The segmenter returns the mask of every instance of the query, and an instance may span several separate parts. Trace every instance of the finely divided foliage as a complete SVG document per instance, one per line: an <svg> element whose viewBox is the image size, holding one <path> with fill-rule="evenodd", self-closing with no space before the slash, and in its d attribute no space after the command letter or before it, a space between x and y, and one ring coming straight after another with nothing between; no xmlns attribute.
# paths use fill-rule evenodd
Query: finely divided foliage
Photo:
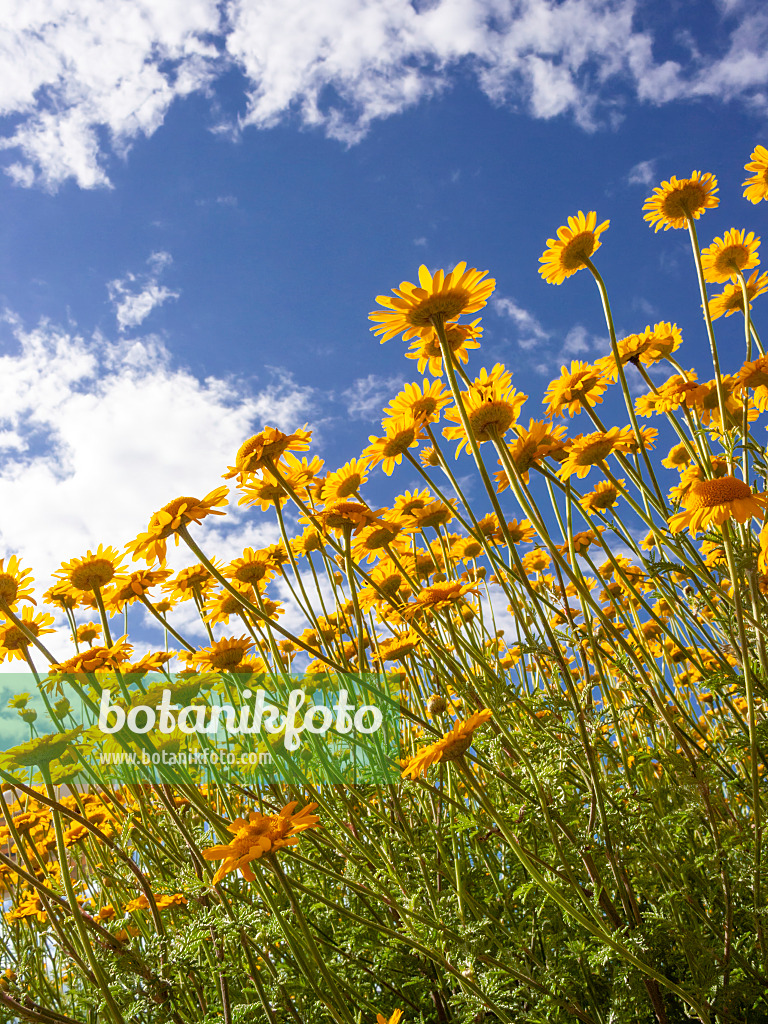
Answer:
<svg viewBox="0 0 768 1024"><path fill-rule="evenodd" d="M244 442L223 475L231 484L170 499L123 550L103 546L63 562L55 584L41 596L16 556L0 559L0 654L26 669L29 685L7 707L26 739L0 755L0 879L4 893L0 1018L9 1021L207 1024L408 1023L756 1024L768 1018L768 928L765 776L768 752L768 543L765 436L768 361L751 307L768 286L760 273L760 239L743 228L729 228L702 250L697 233L720 202L715 175L696 171L656 187L643 208L650 226L688 232L713 374L678 361L684 342L677 325L663 321L618 339L599 262L612 237L595 212L578 212L548 240L539 273L554 286L583 270L594 279L612 347L596 364L573 361L537 399L518 392L505 365L477 366L480 318L495 282L466 263L398 285L370 316L383 342L402 334L423 378L406 384L385 409L381 432L343 466L323 472L308 425L288 433L268 425ZM260 782L221 773L204 781L194 768L172 782L148 772L117 785L105 769L136 749L151 763L181 750L183 722L129 740L117 724L108 737L73 724L71 696L93 703L107 689L120 722L176 707L197 715L216 694L243 711L253 691L300 683L308 696L323 691L332 673L386 682L400 707L399 746L386 781L364 781L360 772L320 779L305 771ZM202 519L224 515L233 498L274 522L281 540L222 564L194 538ZM130 641L126 622L138 604L154 618L164 645L141 655ZM743 322L744 351L722 363L714 321L736 312ZM755 205L768 198L766 149L758 145L746 166L745 198ZM379 508L369 501L371 477L420 481ZM199 612L208 640L198 649L182 634L178 607ZM280 746L278 728L236 738L259 758ZM69 623L74 649L48 651L53 613ZM190 566L174 574L165 565L170 540L190 551ZM305 621L291 628L275 591L278 583ZM346 730L339 697L335 731Z"/></svg>

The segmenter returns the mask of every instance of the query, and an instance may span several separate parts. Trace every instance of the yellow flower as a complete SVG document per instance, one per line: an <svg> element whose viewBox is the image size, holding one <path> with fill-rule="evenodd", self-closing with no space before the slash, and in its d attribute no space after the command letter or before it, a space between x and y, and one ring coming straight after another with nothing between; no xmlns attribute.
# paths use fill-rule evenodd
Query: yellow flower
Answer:
<svg viewBox="0 0 768 1024"><path fill-rule="evenodd" d="M408 628L407 630L400 632L378 644L378 652L373 659L381 663L392 661L401 660L418 648L422 642L421 636Z"/></svg>
<svg viewBox="0 0 768 1024"><path fill-rule="evenodd" d="M0 628L0 661L7 657L11 660L26 660L25 651L32 642L22 629L12 623L5 623ZM54 625L54 616L48 613L43 613L33 616L32 608L24 607L19 617L26 629L36 637L54 631L49 627Z"/></svg>
<svg viewBox="0 0 768 1024"><path fill-rule="evenodd" d="M752 231L746 236L744 230L731 229L725 232L723 238L716 237L710 246L702 251L701 255L705 281L712 283L724 283L730 281L738 281L740 271L758 266L760 262L757 253L761 238L756 238Z"/></svg>
<svg viewBox="0 0 768 1024"><path fill-rule="evenodd" d="M32 597L31 585L33 581L31 577L31 569L21 569L19 559L15 556L11 556L6 569L4 565L5 558L0 559L0 606L6 606L13 607L19 600L26 600L33 604L36 603Z"/></svg>
<svg viewBox="0 0 768 1024"><path fill-rule="evenodd" d="M630 429L622 430L616 426L605 432L596 432L573 439L567 449L567 457L557 473L565 481L575 474L580 479L586 477L593 466L601 464L613 451L626 452L631 448L634 438Z"/></svg>
<svg viewBox="0 0 768 1024"><path fill-rule="evenodd" d="M496 364L489 375L484 368L480 374L460 396L472 431L478 444L502 437L518 419L521 410L528 397L511 386L509 372L505 370L502 364ZM442 432L446 439L459 441L456 452L457 459L465 446L469 452L469 440L466 434L458 407L454 406L446 411L445 419L458 425L451 427L445 427Z"/></svg>
<svg viewBox="0 0 768 1024"><path fill-rule="evenodd" d="M102 625L93 622L83 624L78 627L76 632L77 640L91 644L96 639L100 637L102 630Z"/></svg>
<svg viewBox="0 0 768 1024"><path fill-rule="evenodd" d="M650 211L643 216L655 230L672 228L679 229L687 227L689 219L698 219L705 210L717 207L720 199L714 194L718 191L716 178L711 173L704 173L694 170L689 179L678 179L674 176L668 181L662 181L661 186L653 189L654 194L646 199L642 209Z"/></svg>
<svg viewBox="0 0 768 1024"><path fill-rule="evenodd" d="M391 476L395 466L401 463L404 453L410 448L417 447L422 434L422 426L409 418L400 417L396 419L384 421L385 434L380 439L374 435L369 436L370 445L361 453L363 459L367 460L368 467L373 468L380 463L385 474Z"/></svg>
<svg viewBox="0 0 768 1024"><path fill-rule="evenodd" d="M441 610L455 604L468 592L477 593L477 588L469 584L463 584L454 580L445 580L426 587L417 594L413 603L407 606L402 613L404 619L410 619L427 610L432 611Z"/></svg>
<svg viewBox="0 0 768 1024"><path fill-rule="evenodd" d="M285 847L298 843L301 832L309 828L320 827L318 816L311 813L318 805L312 802L296 813L297 801L291 801L278 814L264 815L255 811L250 813L248 819L238 817L226 828L235 835L229 844L215 846L202 851L206 860L223 860L214 876L212 884L216 884L229 872L239 869L246 881L253 881L255 877L249 865L252 861Z"/></svg>
<svg viewBox="0 0 768 1024"><path fill-rule="evenodd" d="M688 465L691 461L692 456L685 444L681 441L670 450L667 457L663 459L661 464L667 468L674 469Z"/></svg>
<svg viewBox="0 0 768 1024"><path fill-rule="evenodd" d="M64 662L51 666L51 674L61 675L100 671L106 669L113 669L127 661L133 650L133 646L127 643L127 635L123 635L110 647L93 647L76 655Z"/></svg>
<svg viewBox="0 0 768 1024"><path fill-rule="evenodd" d="M95 554L89 550L83 558L73 560L67 563L63 562L60 570L53 575L69 583L76 591L92 591L103 588L107 584L115 577L120 577L122 567L119 565L120 553L111 547L105 548L100 544Z"/></svg>
<svg viewBox="0 0 768 1024"><path fill-rule="evenodd" d="M593 491L585 495L580 501L581 507L586 514L597 511L603 511L615 505L625 485L625 480L618 480L619 487L607 480L597 484Z"/></svg>
<svg viewBox="0 0 768 1024"><path fill-rule="evenodd" d="M762 200L768 199L768 151L763 145L757 145L744 169L755 172L752 176L741 183L745 190L742 195L752 203L756 204Z"/></svg>
<svg viewBox="0 0 768 1024"><path fill-rule="evenodd" d="M580 210L576 216L568 218L568 226L562 226L557 229L557 239L547 239L547 248L539 259L541 265L539 272L547 283L558 285L586 265L585 260L591 257L601 244L598 236L609 227L608 219L596 227L596 211L591 211L586 215Z"/></svg>
<svg viewBox="0 0 768 1024"><path fill-rule="evenodd" d="M711 526L721 526L728 518L733 518L741 524L751 517L763 518L766 506L766 495L754 495L747 483L731 476L724 476L717 479L698 481L689 490L683 500L684 510L673 516L668 523L671 532L676 533L687 527L693 535Z"/></svg>
<svg viewBox="0 0 768 1024"><path fill-rule="evenodd" d="M156 570L144 569L131 573L126 580L115 588L104 594L104 602L108 612L121 612L125 605L139 600L153 587L165 581L172 573L168 570Z"/></svg>
<svg viewBox="0 0 768 1024"><path fill-rule="evenodd" d="M238 638L223 638L198 651L190 660L195 665L204 670L217 671L234 671L254 644L253 640L246 636L242 636Z"/></svg>
<svg viewBox="0 0 768 1024"><path fill-rule="evenodd" d="M164 564L166 555L166 539L172 535L178 545L178 530L191 522L197 523L210 514L223 515L226 514L214 506L227 505L228 488L223 486L211 491L203 500L186 496L179 497L170 502L152 516L147 531L126 545L126 550L133 552L133 559L143 558L150 564L157 560Z"/></svg>
<svg viewBox="0 0 768 1024"><path fill-rule="evenodd" d="M402 1016L404 1011L397 1008L387 1021L381 1013L377 1014L377 1024L398 1024Z"/></svg>
<svg viewBox="0 0 768 1024"><path fill-rule="evenodd" d="M416 422L437 422L440 417L440 409L451 403L451 396L449 392L445 392L441 381L430 381L424 377L423 382L423 388L416 383L406 383L402 391L396 396L385 410L386 415L393 417L403 416Z"/></svg>
<svg viewBox="0 0 768 1024"><path fill-rule="evenodd" d="M480 348L478 338L482 335L481 317L468 324L459 324L455 322L446 322L444 329L448 347L457 363L467 364L468 360L468 350ZM428 367L428 372L434 376L442 376L442 351L437 333L433 330L412 341L406 354L406 358L418 360L417 367L419 373L423 373Z"/></svg>
<svg viewBox="0 0 768 1024"><path fill-rule="evenodd" d="M370 312L369 317L377 325L370 329L376 334L381 336L382 343L401 333L405 341L429 331L436 324L452 320L463 314L476 312L484 306L495 287L495 279L484 279L488 271L467 270L466 262L461 262L446 276L443 270L438 270L433 277L425 265L419 267L419 286L404 281L398 289L392 289L396 297L378 296L376 301L387 309Z"/></svg>
<svg viewBox="0 0 768 1024"><path fill-rule="evenodd" d="M593 405L603 402L602 394L607 390L606 379L601 369L588 363L574 360L569 371L565 366L561 367L561 376L551 381L543 399L544 403L549 403L546 410L546 416L562 416L565 410L572 417L581 411L582 405Z"/></svg>
<svg viewBox="0 0 768 1024"><path fill-rule="evenodd" d="M234 467L228 467L228 472L222 475L224 479L237 477L239 482L243 481L245 474L257 471L277 462L286 451L304 451L308 449L312 434L305 427L292 434L286 434L267 425L261 431L244 442L237 452Z"/></svg>
<svg viewBox="0 0 768 1024"><path fill-rule="evenodd" d="M711 318L716 319L724 315L729 316L738 311L743 311L744 306L742 289L740 284L728 284L722 292L710 299L708 304ZM746 281L746 287L748 306L751 311L753 299L768 291L768 273L764 273L758 276L759 271L755 270Z"/></svg>
<svg viewBox="0 0 768 1024"><path fill-rule="evenodd" d="M329 528L337 532L342 532L353 527L353 535L357 534L366 527L374 523L387 524L384 520L379 519L379 513L386 509L371 510L368 506L355 502L343 501L330 503L325 509L314 511L314 517L325 529ZM308 522L307 517L302 517L298 522Z"/></svg>
<svg viewBox="0 0 768 1024"><path fill-rule="evenodd" d="M368 479L366 462L361 459L352 459L339 469L329 473L326 477L322 491L323 501L330 502L346 499L355 494Z"/></svg>
<svg viewBox="0 0 768 1024"><path fill-rule="evenodd" d="M412 779L426 775L428 768L435 763L453 761L466 752L472 744L473 734L476 729L491 719L492 713L488 708L474 713L464 722L458 721L449 732L444 734L441 739L420 750L408 763L401 773L403 778L408 776Z"/></svg>
<svg viewBox="0 0 768 1024"><path fill-rule="evenodd" d="M638 397L635 402L635 408L639 416L645 417L675 410L684 404L687 395L698 387L696 371L690 370L685 377L678 374L672 376L653 392Z"/></svg>
<svg viewBox="0 0 768 1024"><path fill-rule="evenodd" d="M167 593L172 601L184 601L201 597L213 590L216 584L207 567L200 563L180 570L175 578L168 580L162 584L162 590ZM214 560L213 565L218 568Z"/></svg>

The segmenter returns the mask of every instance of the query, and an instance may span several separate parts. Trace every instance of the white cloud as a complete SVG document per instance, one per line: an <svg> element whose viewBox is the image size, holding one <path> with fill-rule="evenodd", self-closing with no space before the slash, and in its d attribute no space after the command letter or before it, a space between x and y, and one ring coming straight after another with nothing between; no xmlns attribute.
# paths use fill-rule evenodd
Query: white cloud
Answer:
<svg viewBox="0 0 768 1024"><path fill-rule="evenodd" d="M551 335L541 325L535 315L517 304L514 299L503 297L494 300L494 308L499 315L509 317L515 324L519 332L518 341L520 348L527 350L547 341Z"/></svg>
<svg viewBox="0 0 768 1024"><path fill-rule="evenodd" d="M395 377L386 378L375 374L370 374L365 377L356 379L351 387L342 392L342 397L347 400L347 409L350 416L357 419L370 420L376 420L382 418L384 406L388 404L403 385L403 378Z"/></svg>
<svg viewBox="0 0 768 1024"><path fill-rule="evenodd" d="M139 275L129 272L124 278L111 281L107 285L110 300L113 304L120 331L140 325L154 309L169 299L178 298L180 293L159 284L159 277L163 270L172 263L172 256L163 250L151 254L147 261L149 271Z"/></svg>
<svg viewBox="0 0 768 1024"><path fill-rule="evenodd" d="M44 590L61 561L80 556L100 543L120 547L144 528L154 511L182 493L201 497L222 483L221 477L244 439L267 423L289 431L307 421L314 393L279 374L261 393L249 394L236 382L211 377L202 382L176 365L156 337L112 343L98 334L89 340L45 322L30 330L8 314L4 320L15 338L17 351L0 359L0 556L19 555ZM216 554L230 555L244 544L274 539L258 514L249 518L233 500L226 519L215 519ZM177 567L195 560L189 551L169 549Z"/></svg>
<svg viewBox="0 0 768 1024"><path fill-rule="evenodd" d="M627 176L627 183L631 185L634 184L640 184L646 186L650 186L658 181L658 177L655 170L655 160L646 160L635 164L630 170Z"/></svg>
<svg viewBox="0 0 768 1024"><path fill-rule="evenodd" d="M705 96L727 101L739 97L757 113L766 110L768 17L755 0L720 0L719 51L701 52L685 22L687 6L679 6L679 24L664 29L691 40L686 61L656 61L653 32L633 29L636 0L443 0L422 5L406 0L260 0L110 0L9 0L0 31L4 70L0 88L0 116L8 116L10 128L0 147L15 151L6 171L21 187L36 184L53 191L70 178L85 188L109 185L107 165L109 154L124 155L137 137L156 132L174 101L195 92L210 92L217 79L235 67L245 78L246 111L236 124L217 124L216 130L236 134L247 126L271 127L289 117L345 142L357 141L376 119L390 116L449 88L459 70L472 72L489 99L538 118L570 116L587 131L621 117L617 86L624 86L641 101L657 104Z"/></svg>

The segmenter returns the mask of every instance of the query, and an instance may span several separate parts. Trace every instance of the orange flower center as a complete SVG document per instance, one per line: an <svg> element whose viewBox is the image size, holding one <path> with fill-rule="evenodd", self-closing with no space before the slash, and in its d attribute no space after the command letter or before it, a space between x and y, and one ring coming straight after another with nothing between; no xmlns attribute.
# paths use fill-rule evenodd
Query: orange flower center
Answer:
<svg viewBox="0 0 768 1024"><path fill-rule="evenodd" d="M5 602L11 605L16 598L18 590L18 585L14 576L8 573L0 573L0 602Z"/></svg>
<svg viewBox="0 0 768 1024"><path fill-rule="evenodd" d="M415 307L407 312L406 319L411 325L418 327L426 326L436 320L444 321L460 316L471 296L464 288L455 288L440 294L428 296L420 301Z"/></svg>
<svg viewBox="0 0 768 1024"><path fill-rule="evenodd" d="M101 588L114 577L114 567L110 559L93 559L78 566L69 573L69 579L73 587L79 590L90 591L97 587Z"/></svg>
<svg viewBox="0 0 768 1024"><path fill-rule="evenodd" d="M575 270L584 265L585 259L590 257L595 247L595 234L591 231L584 231L574 236L564 247L560 256L560 266L566 270Z"/></svg>
<svg viewBox="0 0 768 1024"><path fill-rule="evenodd" d="M739 244L735 244L723 248L717 255L713 264L715 270L720 274L727 273L731 273L734 269L743 270L748 264L750 257L750 251L746 246Z"/></svg>
<svg viewBox="0 0 768 1024"><path fill-rule="evenodd" d="M697 181L689 181L680 187L676 188L663 197L661 204L661 212L668 219L685 219L692 216L706 205L708 193L705 187Z"/></svg>
<svg viewBox="0 0 768 1024"><path fill-rule="evenodd" d="M748 498L752 496L751 489L746 483L731 476L725 476L717 479L701 481L694 485L690 494L690 507L694 509L724 505L735 500Z"/></svg>

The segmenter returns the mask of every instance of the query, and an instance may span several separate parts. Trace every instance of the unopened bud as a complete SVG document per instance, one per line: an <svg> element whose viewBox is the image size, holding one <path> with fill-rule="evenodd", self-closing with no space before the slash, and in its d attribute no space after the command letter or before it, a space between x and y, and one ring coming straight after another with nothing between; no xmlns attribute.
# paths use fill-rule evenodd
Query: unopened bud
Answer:
<svg viewBox="0 0 768 1024"><path fill-rule="evenodd" d="M434 694L427 699L426 708L429 714L434 716L444 713L447 707L447 701L442 695Z"/></svg>

